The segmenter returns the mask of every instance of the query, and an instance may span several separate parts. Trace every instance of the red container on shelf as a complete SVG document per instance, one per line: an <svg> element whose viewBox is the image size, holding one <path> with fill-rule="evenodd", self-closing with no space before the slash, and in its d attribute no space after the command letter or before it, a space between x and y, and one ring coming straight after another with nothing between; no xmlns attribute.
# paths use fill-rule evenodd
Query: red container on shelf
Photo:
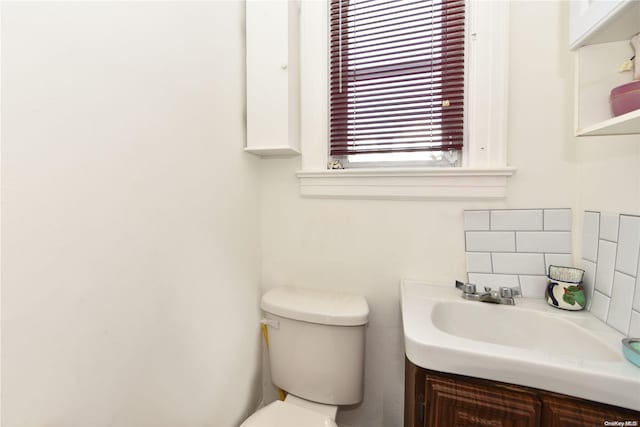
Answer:
<svg viewBox="0 0 640 427"><path fill-rule="evenodd" d="M640 108L640 80L636 80L619 86L611 90L610 96L611 108L614 116L618 116Z"/></svg>

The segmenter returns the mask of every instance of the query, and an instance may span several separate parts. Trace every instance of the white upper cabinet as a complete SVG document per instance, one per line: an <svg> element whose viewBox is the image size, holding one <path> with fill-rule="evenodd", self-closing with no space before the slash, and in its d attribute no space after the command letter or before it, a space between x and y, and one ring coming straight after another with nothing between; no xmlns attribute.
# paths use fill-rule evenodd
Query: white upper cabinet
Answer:
<svg viewBox="0 0 640 427"><path fill-rule="evenodd" d="M619 73L619 66L633 55L633 49L630 44L631 37L640 32L640 0L573 0L570 4L570 34L569 47L576 52L575 105L575 135L583 136L640 134L640 109L615 117L611 111L609 97L612 89L632 80L632 72Z"/></svg>
<svg viewBox="0 0 640 427"><path fill-rule="evenodd" d="M290 156L299 154L300 136L299 31L299 2L283 0L246 0L246 99L247 141L245 151L262 156Z"/></svg>

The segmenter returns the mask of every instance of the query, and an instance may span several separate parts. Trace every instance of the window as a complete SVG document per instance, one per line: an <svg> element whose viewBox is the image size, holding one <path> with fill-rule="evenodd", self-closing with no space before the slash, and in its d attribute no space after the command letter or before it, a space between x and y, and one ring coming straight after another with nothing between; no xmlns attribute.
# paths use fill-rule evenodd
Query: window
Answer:
<svg viewBox="0 0 640 427"><path fill-rule="evenodd" d="M495 200L505 198L508 178L517 170L507 165L509 30L509 1L466 0L466 77L465 111L466 133L464 137L463 158L458 161L460 167L430 167L434 164L409 165L405 162L401 167L381 167L380 163L365 167L350 167L339 170L328 170L330 147L330 25L333 0L301 1L300 27L301 99L301 167L297 174L301 197L322 198L347 198L421 200Z"/></svg>
<svg viewBox="0 0 640 427"><path fill-rule="evenodd" d="M464 139L465 61L465 0L330 0L330 156L344 166L397 165L459 166Z"/></svg>

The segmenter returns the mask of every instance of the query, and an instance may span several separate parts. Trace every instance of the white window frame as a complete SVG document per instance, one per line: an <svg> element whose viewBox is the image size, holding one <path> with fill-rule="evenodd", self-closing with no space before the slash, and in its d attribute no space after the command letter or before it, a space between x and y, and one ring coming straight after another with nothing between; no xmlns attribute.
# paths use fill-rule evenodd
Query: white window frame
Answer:
<svg viewBox="0 0 640 427"><path fill-rule="evenodd" d="M503 199L506 195L507 178L515 172L515 168L507 166L506 148L507 144L509 2L473 0L468 1L467 49L466 132L467 138L463 152L462 167L446 168L441 167L363 168L327 170L329 134L329 78L328 74L329 48L329 31L328 0L301 2L300 23L301 115L301 170L295 173L299 180L301 196L309 197L428 199Z"/></svg>

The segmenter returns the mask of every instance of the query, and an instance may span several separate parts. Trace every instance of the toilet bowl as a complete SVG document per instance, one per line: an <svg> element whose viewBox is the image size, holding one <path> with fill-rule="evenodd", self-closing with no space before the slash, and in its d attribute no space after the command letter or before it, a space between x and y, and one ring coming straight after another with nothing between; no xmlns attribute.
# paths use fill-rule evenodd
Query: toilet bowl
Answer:
<svg viewBox="0 0 640 427"><path fill-rule="evenodd" d="M254 413L240 427L337 427L335 420L339 405L352 405L362 401L363 392L365 334L369 311L366 300L361 296L318 290L286 287L273 289L264 294L261 305L266 315L262 322L268 328L268 348L272 383L288 393L286 400L273 402Z"/></svg>

